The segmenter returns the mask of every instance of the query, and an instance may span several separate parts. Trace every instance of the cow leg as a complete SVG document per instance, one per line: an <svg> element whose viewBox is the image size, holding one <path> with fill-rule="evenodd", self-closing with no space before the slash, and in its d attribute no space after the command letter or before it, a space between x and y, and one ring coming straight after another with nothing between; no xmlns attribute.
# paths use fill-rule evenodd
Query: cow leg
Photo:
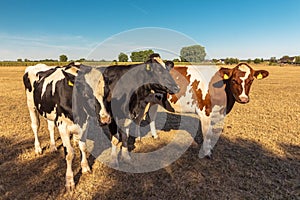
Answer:
<svg viewBox="0 0 300 200"><path fill-rule="evenodd" d="M150 128L152 136L154 139L158 139L159 138L156 131L155 121L157 116L157 112L158 106L157 104L155 105L151 105L149 109L149 116L151 121L150 124Z"/></svg>
<svg viewBox="0 0 300 200"><path fill-rule="evenodd" d="M31 127L33 131L35 139L34 143L35 149L35 153L38 154L42 154L42 150L40 146L40 143L38 137L38 132L40 125L39 115L35 109L33 108L29 108L29 110L31 121Z"/></svg>
<svg viewBox="0 0 300 200"><path fill-rule="evenodd" d="M140 123L142 122L138 122L134 125L136 125L135 132L136 137L136 141L141 141L140 128Z"/></svg>
<svg viewBox="0 0 300 200"><path fill-rule="evenodd" d="M111 145L112 145L111 154L111 164L113 167L117 167L119 166L118 159L117 144L118 146L119 140L114 136L112 136Z"/></svg>
<svg viewBox="0 0 300 200"><path fill-rule="evenodd" d="M55 130L54 132L55 125L53 121L49 120L47 120L49 133L50 133L50 152L54 152L58 150L57 149L55 143Z"/></svg>
<svg viewBox="0 0 300 200"><path fill-rule="evenodd" d="M203 144L202 148L199 153L199 157L202 158L204 157L211 158L212 154L212 152L211 151L217 142L223 129L223 124L225 116L225 114L221 114L220 110L213 110L213 111L210 116L211 117L202 117L201 120L202 129L203 137Z"/></svg>
<svg viewBox="0 0 300 200"><path fill-rule="evenodd" d="M125 132L122 130L121 129L119 130L122 136L122 149L121 154L125 161L130 161L131 159L131 158L128 151L128 143L129 131L129 127L126 127L125 130Z"/></svg>
<svg viewBox="0 0 300 200"><path fill-rule="evenodd" d="M61 137L63 144L66 149L67 152L66 157L67 168L66 173L66 182L65 186L67 191L74 190L75 186L74 177L72 169L72 161L74 157L74 151L71 145L69 132L67 130L67 126L63 123L58 126L58 127Z"/></svg>
<svg viewBox="0 0 300 200"><path fill-rule="evenodd" d="M88 163L87 156L87 150L86 143L82 141L79 141L79 146L81 153L82 158L81 159L81 163L82 173L92 172L91 171Z"/></svg>
<svg viewBox="0 0 300 200"><path fill-rule="evenodd" d="M203 118L201 119L201 123L203 138L203 143L202 148L199 153L199 157L202 158L204 157L211 158L211 137L212 133L211 122L209 118Z"/></svg>

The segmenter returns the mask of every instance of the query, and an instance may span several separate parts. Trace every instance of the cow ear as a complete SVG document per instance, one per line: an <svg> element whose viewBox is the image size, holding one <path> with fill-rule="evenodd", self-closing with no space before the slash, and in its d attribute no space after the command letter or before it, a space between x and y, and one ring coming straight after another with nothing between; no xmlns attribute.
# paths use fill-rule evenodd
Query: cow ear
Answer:
<svg viewBox="0 0 300 200"><path fill-rule="evenodd" d="M256 72L255 70L254 77L259 80L265 78L269 75L269 72L265 70L257 70Z"/></svg>
<svg viewBox="0 0 300 200"><path fill-rule="evenodd" d="M170 61L166 61L165 64L167 70L170 71L174 66L174 62Z"/></svg>
<svg viewBox="0 0 300 200"><path fill-rule="evenodd" d="M67 81L67 84L70 86L74 86L75 78L75 76L66 72L63 70L62 71Z"/></svg>
<svg viewBox="0 0 300 200"><path fill-rule="evenodd" d="M230 79L230 78L232 74L232 69L227 68L223 68L223 67L219 70L220 76L221 76L223 80L227 80Z"/></svg>

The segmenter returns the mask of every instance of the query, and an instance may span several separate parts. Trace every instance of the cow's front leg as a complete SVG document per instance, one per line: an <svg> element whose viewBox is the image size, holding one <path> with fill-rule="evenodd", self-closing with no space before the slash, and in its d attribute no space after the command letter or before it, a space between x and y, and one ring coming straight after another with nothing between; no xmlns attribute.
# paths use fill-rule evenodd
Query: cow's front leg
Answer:
<svg viewBox="0 0 300 200"><path fill-rule="evenodd" d="M128 151L128 143L129 131L129 127L126 127L125 130L126 131L124 131L120 129L119 132L121 133L122 139L122 145L121 154L123 159L128 162L131 161L131 158Z"/></svg>
<svg viewBox="0 0 300 200"><path fill-rule="evenodd" d="M219 110L213 110L209 117L202 117L201 120L202 129L203 137L203 143L202 148L199 153L199 157L201 158L205 157L207 158L211 158L212 156L212 150L213 148L216 144L222 132L224 122L225 114Z"/></svg>
<svg viewBox="0 0 300 200"><path fill-rule="evenodd" d="M157 134L156 129L155 122L157 115L158 106L156 103L155 105L151 104L151 105L148 112L150 120L150 128L152 136L154 139L158 139L160 137Z"/></svg>
<svg viewBox="0 0 300 200"><path fill-rule="evenodd" d="M58 150L57 149L55 143L55 130L54 132L55 127L55 123L53 121L49 120L47 120L49 133L50 133L50 152L54 152Z"/></svg>
<svg viewBox="0 0 300 200"><path fill-rule="evenodd" d="M203 139L203 144L201 148L199 153L199 157L202 158L206 157L207 158L211 158L211 141L212 131L211 122L209 118L204 118L206 119L201 119L201 123Z"/></svg>
<svg viewBox="0 0 300 200"><path fill-rule="evenodd" d="M118 156L118 152L117 148L118 148L117 146L119 142L119 138L118 140L115 136L112 136L111 143L111 163L110 161L111 166L117 168L119 167Z"/></svg>

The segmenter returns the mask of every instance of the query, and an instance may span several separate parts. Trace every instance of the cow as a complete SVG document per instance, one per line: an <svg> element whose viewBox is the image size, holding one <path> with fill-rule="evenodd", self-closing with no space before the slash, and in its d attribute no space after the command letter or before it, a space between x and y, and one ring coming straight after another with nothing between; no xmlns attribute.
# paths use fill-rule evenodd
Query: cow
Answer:
<svg viewBox="0 0 300 200"><path fill-rule="evenodd" d="M246 63L241 63L232 69L221 67L220 69L215 66L190 66L174 67L170 72L176 83L180 86L180 90L177 94L169 95L167 98L177 113L196 113L198 116L201 123L203 138L203 145L201 150L199 153L199 157L204 157L211 158L212 154L212 150L223 129L222 125L226 114L229 114L236 102L243 104L249 103L249 94L252 83L254 79L265 79L269 74L269 72L265 70L255 70ZM152 135L155 139L158 137L156 132L155 121L157 109L157 105L153 105L150 109L148 113L150 117L150 127Z"/></svg>
<svg viewBox="0 0 300 200"><path fill-rule="evenodd" d="M116 147L119 142L118 133L122 139L122 147L121 152L124 159L128 161L131 159L129 154L127 141L129 133L129 125L134 121L140 122L140 116L143 115L145 107L148 102L158 103L162 100L157 93L167 93L174 94L178 92L179 88L168 71L174 66L174 62L168 62L164 63L158 54L151 54L149 60L141 64L123 65L118 65L106 67L103 72L106 88L104 99L107 101L107 107L109 112L112 117L112 122L108 125L111 135L112 153L111 151L112 160L112 164L117 166L118 163ZM157 92L152 94L151 91Z"/></svg>
<svg viewBox="0 0 300 200"><path fill-rule="evenodd" d="M31 124L35 137L35 153L41 153L40 144L38 140L39 114L48 120L48 128L50 132L52 150L55 149L54 132L54 126L57 126L64 146L66 151L66 161L67 165L66 176L66 190L73 190L75 186L72 168L72 162L74 155L73 149L70 142L70 133L77 133L73 135L80 140L78 142L81 153L81 165L83 173L89 172L90 168L88 164L86 152L86 146L85 141L81 139L85 134L88 118L89 115L85 115L86 119L79 121L74 119L73 113L74 111L72 104L74 98L73 90L75 79L83 69L82 77L86 80L86 89L83 95L90 97L94 97L100 107L98 115L101 123L103 124L110 123L110 116L106 110L103 100L104 92L104 82L102 74L97 69L74 63L72 63L64 67L48 67L42 64L35 66L31 66L26 68L23 80L25 87L27 99L27 103L31 120ZM82 112L88 112L94 108L89 108L89 104L84 104L82 108Z"/></svg>

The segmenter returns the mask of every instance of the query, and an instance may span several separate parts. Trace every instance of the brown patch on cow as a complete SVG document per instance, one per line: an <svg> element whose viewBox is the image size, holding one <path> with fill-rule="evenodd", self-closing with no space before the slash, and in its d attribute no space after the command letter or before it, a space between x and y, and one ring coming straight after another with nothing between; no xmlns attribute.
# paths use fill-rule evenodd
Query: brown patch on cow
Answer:
<svg viewBox="0 0 300 200"><path fill-rule="evenodd" d="M190 79L191 75L188 75L187 70L189 68L185 67L174 67L170 72L171 75L175 81L180 87L180 91L176 94L172 95L171 96L170 102L174 104L176 104L176 103L178 100L179 99L186 94L187 88L190 82Z"/></svg>
<svg viewBox="0 0 300 200"><path fill-rule="evenodd" d="M212 110L211 105L210 95L209 92L206 94L205 99L202 99L202 90L198 88L199 83L201 82L197 80L193 80L195 81L191 84L192 88L191 87L190 92L192 92L192 104L196 104L201 111L205 108L205 113L208 117Z"/></svg>

